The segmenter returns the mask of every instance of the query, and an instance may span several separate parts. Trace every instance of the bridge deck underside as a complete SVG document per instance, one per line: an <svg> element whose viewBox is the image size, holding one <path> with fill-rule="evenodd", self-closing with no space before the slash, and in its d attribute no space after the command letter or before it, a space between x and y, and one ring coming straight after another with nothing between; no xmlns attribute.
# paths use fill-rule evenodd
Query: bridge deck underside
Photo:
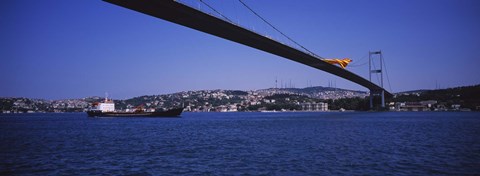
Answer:
<svg viewBox="0 0 480 176"><path fill-rule="evenodd" d="M338 76L356 83L367 88L371 91L381 91L383 88L349 71L327 63L311 55L299 50L283 44L234 24L215 17L174 1L162 0L104 0L106 1L136 11L162 19L200 31L216 36L252 47L263 51L283 57ZM390 92L385 91L385 95L391 96Z"/></svg>

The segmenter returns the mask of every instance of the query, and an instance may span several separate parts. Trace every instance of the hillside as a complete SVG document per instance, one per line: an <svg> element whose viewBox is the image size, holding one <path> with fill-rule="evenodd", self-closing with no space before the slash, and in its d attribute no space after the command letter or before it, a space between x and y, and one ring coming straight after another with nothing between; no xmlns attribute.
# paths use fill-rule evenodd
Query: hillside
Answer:
<svg viewBox="0 0 480 176"><path fill-rule="evenodd" d="M480 85L476 85L472 86L467 86L452 88L445 89L431 90L413 91L400 93L395 94L393 100L397 102L416 102L430 100L435 100L439 102L443 103L448 106L450 106L454 104L458 104L462 107L469 108L473 110L480 106Z"/></svg>
<svg viewBox="0 0 480 176"><path fill-rule="evenodd" d="M327 102L330 109L337 109L368 110L368 92L356 91L327 87L319 87L297 88L273 88L249 91L233 90L211 90L187 91L170 94L158 95L146 95L123 100L114 100L117 109L130 109L141 106L145 108L159 109L177 107L186 107L191 111L217 111L232 110L239 111L263 109L272 110L287 109L294 110L301 110L301 105L307 103L312 103ZM393 98L387 99L386 102L417 102L429 100L434 100L446 107L450 107L453 105L459 105L463 108L468 108L476 111L480 105L480 85L476 85L437 90L420 90L396 93ZM0 112L80 112L90 107L92 102L100 102L104 98L95 96L81 99L49 100L22 98L0 98Z"/></svg>
<svg viewBox="0 0 480 176"><path fill-rule="evenodd" d="M343 89L330 87L314 86L316 87L296 88L273 88L258 90L258 92L271 92L287 94L294 94L303 95L307 96L311 98L324 99L336 99L347 98L362 97L362 98L369 95L368 92Z"/></svg>

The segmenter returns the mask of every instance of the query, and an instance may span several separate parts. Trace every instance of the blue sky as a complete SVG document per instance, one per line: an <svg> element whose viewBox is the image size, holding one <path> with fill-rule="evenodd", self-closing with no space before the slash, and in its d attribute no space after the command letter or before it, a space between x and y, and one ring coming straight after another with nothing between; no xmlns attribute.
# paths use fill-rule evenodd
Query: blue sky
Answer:
<svg viewBox="0 0 480 176"><path fill-rule="evenodd" d="M73 1L53 0L38 1L30 0L3 1L0 7L0 97L24 97L54 99L75 98L97 95L102 96L106 91L115 99L131 98L135 96L170 93L189 90L224 89L253 90L274 87L276 77L279 83L291 81L296 87L305 87L309 84L325 86L334 81L339 88L362 90L366 89L346 80L283 58L168 22L98 0ZM480 82L480 1L472 0L373 0L357 1L349 0L327 1L317 0L305 1L265 1L243 0L251 7L287 35L322 57L329 58L341 58L348 57L354 60L349 70L368 79L368 65L358 66L365 63L368 51L383 50L391 87L385 82L386 89L395 92L418 89L434 89L438 84L441 88L479 84ZM255 17L235 0L204 0L239 24L263 34L271 36L283 42L288 42ZM193 0L181 1L204 10L208 8Z"/></svg>

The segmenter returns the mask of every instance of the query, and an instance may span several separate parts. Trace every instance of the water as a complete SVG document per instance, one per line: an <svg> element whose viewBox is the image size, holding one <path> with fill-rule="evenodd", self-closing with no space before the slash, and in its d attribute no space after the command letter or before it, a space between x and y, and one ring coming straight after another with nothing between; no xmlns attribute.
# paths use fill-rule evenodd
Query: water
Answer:
<svg viewBox="0 0 480 176"><path fill-rule="evenodd" d="M85 113L0 115L0 175L169 175L241 175L245 174L254 175L480 175L480 112L392 112L370 113L364 112L336 113L184 113L182 118L87 118Z"/></svg>

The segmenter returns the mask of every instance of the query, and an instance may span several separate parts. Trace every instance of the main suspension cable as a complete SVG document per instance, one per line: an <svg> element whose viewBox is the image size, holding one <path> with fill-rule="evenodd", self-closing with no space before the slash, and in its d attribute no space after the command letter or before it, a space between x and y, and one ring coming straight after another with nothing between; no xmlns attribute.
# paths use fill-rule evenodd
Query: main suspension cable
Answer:
<svg viewBox="0 0 480 176"><path fill-rule="evenodd" d="M389 87L390 91L393 92L393 90L392 90L389 78L389 76L386 65L385 61L382 57L384 67L385 69L386 74L387 78L387 80Z"/></svg>
<svg viewBox="0 0 480 176"><path fill-rule="evenodd" d="M375 74L376 79L377 77L377 82L379 83L383 83L382 84L384 83L380 82L380 80L378 76L378 74ZM373 67L375 71L377 70L375 64L375 62L371 62ZM381 65L379 69L381 70L381 66L382 67ZM382 85L381 85L382 87L384 86ZM375 73L377 73L376 71ZM383 74L382 72L381 74Z"/></svg>
<svg viewBox="0 0 480 176"><path fill-rule="evenodd" d="M277 28L270 23L264 18L262 17L251 8L245 3L241 0L239 0L239 2L254 14L271 27L276 31L280 33L281 35L285 37L289 40L297 45L312 55L318 58L323 59L323 58L317 55L313 52L309 50L305 47L301 45L292 39L282 32Z"/></svg>
<svg viewBox="0 0 480 176"><path fill-rule="evenodd" d="M365 65L369 62L367 61L366 61L362 63L359 62L363 60L368 56L368 55L369 54L365 55L359 59L355 60L355 63L354 64L350 64L349 67L357 67Z"/></svg>
<svg viewBox="0 0 480 176"><path fill-rule="evenodd" d="M199 0L200 2L204 4L209 8L218 14L231 23L235 23L227 17L222 14L214 8L202 0Z"/></svg>

